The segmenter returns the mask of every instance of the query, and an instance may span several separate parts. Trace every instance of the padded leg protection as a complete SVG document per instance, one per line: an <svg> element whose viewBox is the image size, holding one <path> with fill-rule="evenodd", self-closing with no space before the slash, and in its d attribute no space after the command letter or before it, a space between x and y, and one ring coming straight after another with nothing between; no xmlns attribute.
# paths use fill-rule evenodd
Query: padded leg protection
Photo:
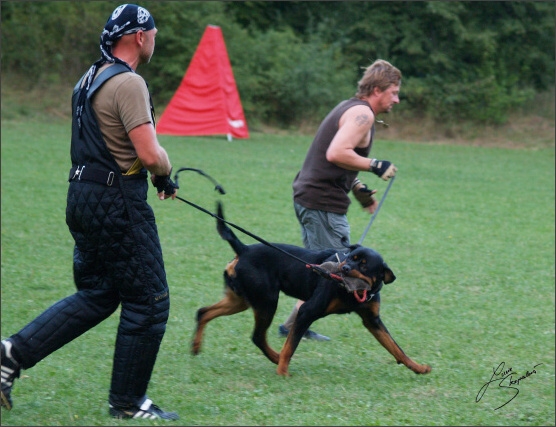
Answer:
<svg viewBox="0 0 556 427"><path fill-rule="evenodd" d="M112 405L121 408L125 408L131 406L140 406L140 402L144 399L158 353L163 334L158 335L140 336L118 335L116 345L109 402Z"/></svg>
<svg viewBox="0 0 556 427"><path fill-rule="evenodd" d="M28 369L52 353L98 324L109 316L117 309L119 302L117 298L111 295L111 291L82 290L59 301L50 307L21 330L10 338L13 344L23 369Z"/></svg>
<svg viewBox="0 0 556 427"><path fill-rule="evenodd" d="M131 302L122 303L122 310L115 351L109 403L120 408L125 408L132 405L139 406L145 396L165 329L169 313L169 303L168 290L148 297L142 297Z"/></svg>

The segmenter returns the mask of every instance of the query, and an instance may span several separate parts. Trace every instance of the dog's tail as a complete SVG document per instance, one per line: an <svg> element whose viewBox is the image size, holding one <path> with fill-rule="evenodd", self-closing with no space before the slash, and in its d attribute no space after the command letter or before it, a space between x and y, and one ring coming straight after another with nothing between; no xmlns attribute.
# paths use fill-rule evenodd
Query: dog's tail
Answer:
<svg viewBox="0 0 556 427"><path fill-rule="evenodd" d="M247 250L247 246L239 240L239 239L223 220L224 219L223 210L223 205L219 200L217 203L217 230L220 236L229 243L232 248L237 255L240 255Z"/></svg>

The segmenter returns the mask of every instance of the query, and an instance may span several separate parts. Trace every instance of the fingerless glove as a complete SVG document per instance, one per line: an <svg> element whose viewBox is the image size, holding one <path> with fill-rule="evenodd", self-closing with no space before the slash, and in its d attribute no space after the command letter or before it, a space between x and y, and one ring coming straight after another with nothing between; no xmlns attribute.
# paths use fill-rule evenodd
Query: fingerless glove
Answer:
<svg viewBox="0 0 556 427"><path fill-rule="evenodd" d="M157 193L163 192L167 195L171 195L180 187L171 180L170 175L162 176L154 175L153 186L157 189Z"/></svg>
<svg viewBox="0 0 556 427"><path fill-rule="evenodd" d="M352 191L355 197L361 205L361 206L365 208L371 205L375 202L375 198L373 196L374 193L376 193L376 190L372 190L368 189L367 185L362 183L357 177L352 184Z"/></svg>
<svg viewBox="0 0 556 427"><path fill-rule="evenodd" d="M384 160L371 159L370 168L369 166L369 171L375 174L381 178L386 181L396 175L397 169L391 162Z"/></svg>

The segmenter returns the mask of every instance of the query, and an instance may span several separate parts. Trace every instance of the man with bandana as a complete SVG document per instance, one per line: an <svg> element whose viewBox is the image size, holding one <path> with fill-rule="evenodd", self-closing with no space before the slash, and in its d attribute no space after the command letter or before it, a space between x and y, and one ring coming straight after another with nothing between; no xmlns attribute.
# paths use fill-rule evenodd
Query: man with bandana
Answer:
<svg viewBox="0 0 556 427"><path fill-rule="evenodd" d="M109 317L121 306L121 310L113 358L112 378L108 401L110 415L115 418L180 419L176 413L163 411L148 398L146 393L169 315L169 292L159 239L153 211L147 202L148 174L160 200L176 197L177 187L170 178L172 168L166 151L160 146L156 136L154 112L146 82L135 71L138 65L149 63L154 50L157 30L153 18L147 10L134 4L125 4L116 8L108 19L100 38L101 58L95 62L75 86L72 98L71 166L66 211L66 222L74 239L73 270L76 292L54 304L18 332L1 342L1 405L9 410L13 405L11 394L14 380L19 377L21 370L29 369L49 355Z"/></svg>

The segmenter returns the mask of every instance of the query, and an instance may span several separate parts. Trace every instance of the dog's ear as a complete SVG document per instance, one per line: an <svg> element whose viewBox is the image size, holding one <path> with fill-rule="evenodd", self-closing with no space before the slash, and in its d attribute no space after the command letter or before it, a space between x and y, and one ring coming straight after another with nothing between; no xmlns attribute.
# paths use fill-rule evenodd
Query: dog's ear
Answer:
<svg viewBox="0 0 556 427"><path fill-rule="evenodd" d="M396 277L392 270L390 269L386 263L383 263L384 271L384 284L388 284L393 282L394 280L395 282Z"/></svg>

